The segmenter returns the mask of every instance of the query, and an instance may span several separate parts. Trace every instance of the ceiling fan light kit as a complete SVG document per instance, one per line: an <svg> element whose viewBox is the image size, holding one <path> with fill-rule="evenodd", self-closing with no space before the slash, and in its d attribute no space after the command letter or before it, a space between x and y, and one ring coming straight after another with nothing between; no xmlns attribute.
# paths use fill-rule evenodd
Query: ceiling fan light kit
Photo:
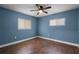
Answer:
<svg viewBox="0 0 79 59"><path fill-rule="evenodd" d="M44 11L40 10L37 12L41 13Z"/></svg>

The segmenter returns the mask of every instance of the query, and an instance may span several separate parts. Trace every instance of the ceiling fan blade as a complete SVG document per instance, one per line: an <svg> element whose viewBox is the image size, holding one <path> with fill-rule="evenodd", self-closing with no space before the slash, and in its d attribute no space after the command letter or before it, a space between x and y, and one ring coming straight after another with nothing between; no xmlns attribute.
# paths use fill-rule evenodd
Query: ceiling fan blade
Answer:
<svg viewBox="0 0 79 59"><path fill-rule="evenodd" d="M36 14L39 15L39 12Z"/></svg>
<svg viewBox="0 0 79 59"><path fill-rule="evenodd" d="M47 14L49 12L47 12L43 10L42 11Z"/></svg>
<svg viewBox="0 0 79 59"><path fill-rule="evenodd" d="M39 8L41 6L38 4L36 4L36 7Z"/></svg>
<svg viewBox="0 0 79 59"><path fill-rule="evenodd" d="M45 8L43 9L50 9L52 7L50 6Z"/></svg>

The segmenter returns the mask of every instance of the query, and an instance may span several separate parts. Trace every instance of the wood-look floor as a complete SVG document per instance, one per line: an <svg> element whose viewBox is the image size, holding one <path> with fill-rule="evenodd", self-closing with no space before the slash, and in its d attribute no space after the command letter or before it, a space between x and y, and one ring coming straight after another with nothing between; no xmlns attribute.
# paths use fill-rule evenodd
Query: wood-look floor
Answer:
<svg viewBox="0 0 79 59"><path fill-rule="evenodd" d="M0 54L79 54L79 47L68 45L65 44L52 41L39 38L35 38L35 39L30 40L17 44L6 47L2 48L0 48Z"/></svg>

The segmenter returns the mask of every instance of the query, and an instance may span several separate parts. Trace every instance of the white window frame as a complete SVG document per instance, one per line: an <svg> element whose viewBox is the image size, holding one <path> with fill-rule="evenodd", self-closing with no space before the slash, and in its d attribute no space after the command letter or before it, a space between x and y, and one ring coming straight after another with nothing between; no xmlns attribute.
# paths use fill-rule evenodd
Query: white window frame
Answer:
<svg viewBox="0 0 79 59"><path fill-rule="evenodd" d="M53 19L49 20L49 26L65 26L65 18L56 18L58 19Z"/></svg>
<svg viewBox="0 0 79 59"><path fill-rule="evenodd" d="M31 29L32 28L31 24L31 20L24 19L22 18L18 18L18 30L22 30Z"/></svg>

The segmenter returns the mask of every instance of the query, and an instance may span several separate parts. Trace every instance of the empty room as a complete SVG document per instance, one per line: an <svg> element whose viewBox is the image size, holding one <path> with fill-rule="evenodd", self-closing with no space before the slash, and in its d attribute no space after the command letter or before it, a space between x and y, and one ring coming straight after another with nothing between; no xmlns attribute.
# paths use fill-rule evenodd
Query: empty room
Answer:
<svg viewBox="0 0 79 59"><path fill-rule="evenodd" d="M79 54L79 4L0 4L0 54Z"/></svg>

